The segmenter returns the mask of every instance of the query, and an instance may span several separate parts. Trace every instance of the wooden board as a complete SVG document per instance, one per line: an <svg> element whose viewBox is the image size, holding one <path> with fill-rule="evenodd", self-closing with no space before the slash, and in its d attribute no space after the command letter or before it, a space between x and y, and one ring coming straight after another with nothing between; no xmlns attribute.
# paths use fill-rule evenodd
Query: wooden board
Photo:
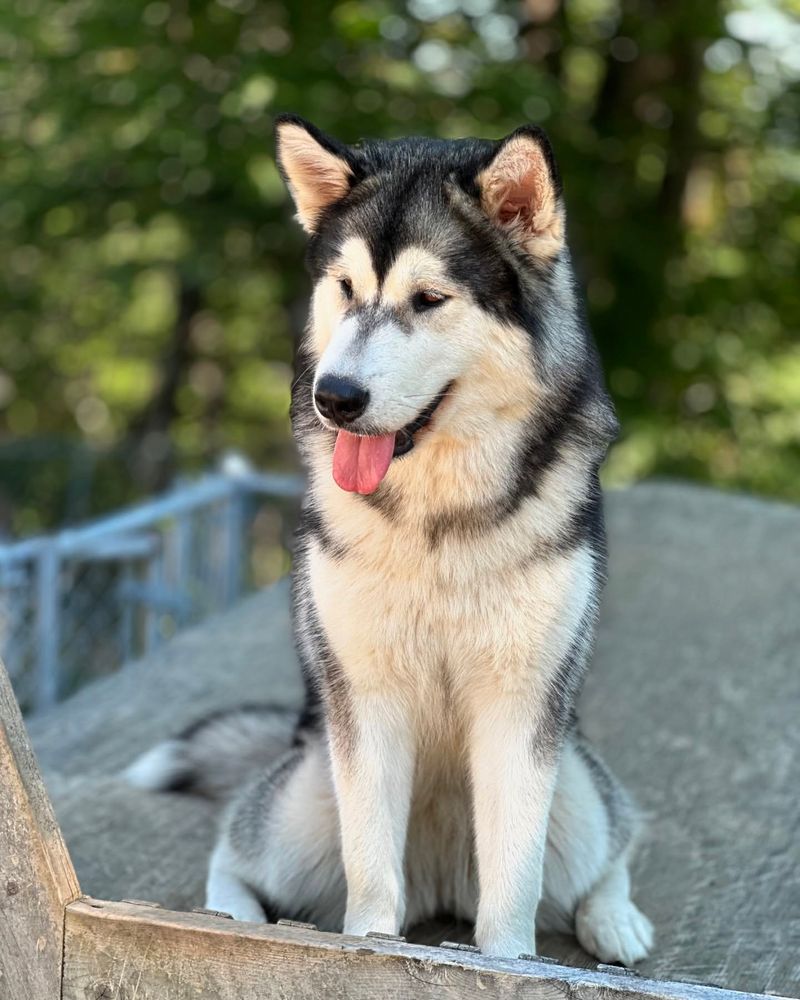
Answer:
<svg viewBox="0 0 800 1000"><path fill-rule="evenodd" d="M129 902L115 903L84 899L67 906L63 1000L279 1000L372 1000L383 997L397 1000L514 1000L524 998L609 1000L754 1000L754 995L689 984L657 982L606 967L589 970L552 965L538 960L492 960L470 950L432 948L379 937L358 938L319 932L306 926L240 924L224 917L197 913L181 913Z"/></svg>
<svg viewBox="0 0 800 1000"><path fill-rule="evenodd" d="M78 883L39 773L5 669L0 663L0 1000L56 1000L60 995L64 907L79 895Z"/></svg>

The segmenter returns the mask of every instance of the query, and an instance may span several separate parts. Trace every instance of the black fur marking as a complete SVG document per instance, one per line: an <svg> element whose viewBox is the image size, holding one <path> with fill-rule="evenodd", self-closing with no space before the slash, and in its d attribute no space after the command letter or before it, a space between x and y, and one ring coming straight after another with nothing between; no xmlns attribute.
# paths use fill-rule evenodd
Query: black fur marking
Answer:
<svg viewBox="0 0 800 1000"><path fill-rule="evenodd" d="M266 712L272 712L279 714L289 715L295 713L297 708L265 702L246 702L236 706L215 710L195 720L184 728L173 738L180 741L190 741L206 728L220 721L226 717L240 713L251 713L260 715Z"/></svg>
<svg viewBox="0 0 800 1000"><path fill-rule="evenodd" d="M324 683L327 711L327 722L332 745L346 758L352 756L356 734L356 726L353 714L349 682L338 660L333 657L327 661L324 678Z"/></svg>
<svg viewBox="0 0 800 1000"><path fill-rule="evenodd" d="M560 448L572 431L577 409L586 396L586 384L578 384L569 388L556 406L538 412L514 471L514 482L507 495L504 513L506 517L518 510L523 500L532 495L536 495L543 475L551 468L560 455Z"/></svg>
<svg viewBox="0 0 800 1000"><path fill-rule="evenodd" d="M454 383L449 381L444 387L424 409L411 421L397 432L393 454L395 458L400 458L412 451L416 441L416 435L430 423L442 402L451 391Z"/></svg>
<svg viewBox="0 0 800 1000"><path fill-rule="evenodd" d="M296 353L295 360L295 370L296 374L291 387L290 417L294 439L301 457L307 460L311 442L321 439L328 440L332 454L335 437L334 433L323 428L316 414L313 404L313 386L315 374L316 360L305 345L301 345Z"/></svg>
<svg viewBox="0 0 800 1000"><path fill-rule="evenodd" d="M486 312L501 321L521 326L535 342L541 336L538 312L527 299L535 292L538 300L546 293L556 260L540 263L510 243L502 231L488 219L480 206L477 195L472 199L466 197L463 191L448 184L446 188L451 224L456 223L459 240L443 255L451 278L469 289L477 304Z"/></svg>
<svg viewBox="0 0 800 1000"><path fill-rule="evenodd" d="M624 849L633 837L635 822L635 816L633 807L627 794L594 748L580 732L576 732L574 743L575 748L588 770L592 781L606 809L610 834L612 855L616 856Z"/></svg>
<svg viewBox="0 0 800 1000"><path fill-rule="evenodd" d="M538 727L532 735L531 744L532 752L550 757L559 752L566 736L575 725L575 706L582 686L591 652L597 613L596 598L591 601L578 627L577 634L559 667L549 679L544 708L541 714Z"/></svg>
<svg viewBox="0 0 800 1000"><path fill-rule="evenodd" d="M410 332L409 325L396 309L386 306L380 306L373 303L359 308L350 313L351 318L355 319L358 325L355 342L363 344L369 339L371 335L383 325L393 323L406 333Z"/></svg>
<svg viewBox="0 0 800 1000"><path fill-rule="evenodd" d="M159 790L165 792L171 792L179 794L193 794L198 791L200 786L194 768L187 764L186 769L182 771L177 772L169 783L161 785Z"/></svg>
<svg viewBox="0 0 800 1000"><path fill-rule="evenodd" d="M295 751L293 747L284 757L280 759L274 768L268 772L267 779L272 789L278 789L286 785L291 774L301 762L303 758L302 753Z"/></svg>
<svg viewBox="0 0 800 1000"><path fill-rule="evenodd" d="M391 488L387 483L383 482L372 494L359 494L359 499L373 509L377 511L389 521L395 520L400 510L401 504L401 497L398 491Z"/></svg>
<svg viewBox="0 0 800 1000"><path fill-rule="evenodd" d="M293 738L293 747L305 746L310 738L322 731L323 725L322 703L315 686L306 685L306 698Z"/></svg>
<svg viewBox="0 0 800 1000"><path fill-rule="evenodd" d="M254 887L250 886L263 910L267 923L275 923L282 919L308 923L314 923L314 913L309 909L301 907L291 903L280 903L258 891Z"/></svg>
<svg viewBox="0 0 800 1000"><path fill-rule="evenodd" d="M260 857L268 842L271 822L270 807L274 804L281 789L285 787L304 758L303 750L291 748L283 755L276 759L272 767L262 772L247 785L247 793L237 797L231 819L230 831L232 839L242 845L246 855Z"/></svg>
<svg viewBox="0 0 800 1000"><path fill-rule="evenodd" d="M347 754L354 735L354 724L351 711L348 682L319 620L312 596L305 590L302 582L305 572L306 550L300 543L295 560L295 569L292 579L292 609L296 643L306 690L306 700L295 732L294 745L303 745L309 733L317 733L322 729L323 722L327 722L332 740Z"/></svg>
<svg viewBox="0 0 800 1000"><path fill-rule="evenodd" d="M305 688L305 699L295 732L294 745L305 744L306 736L321 731L324 713L319 683L319 670L316 662L317 640L320 629L311 605L311 597L307 589L306 575L307 551L307 538L298 530L291 581L291 608L294 637Z"/></svg>
<svg viewBox="0 0 800 1000"><path fill-rule="evenodd" d="M563 447L570 443L579 443L585 452L605 453L605 444L588 441L583 408L595 391L588 379L572 385L548 407L542 407L532 420L528 436L515 460L509 487L503 495L491 503L447 510L429 517L426 527L430 548L436 548L446 536L454 534L469 537L501 523L517 513L526 499L538 495L543 477L561 457ZM563 544L565 550L574 546L585 537L597 538L598 516L602 532L602 504L595 466L593 471L590 490L582 508L577 512L570 530ZM583 534L581 528L589 528L589 520L593 529Z"/></svg>
<svg viewBox="0 0 800 1000"><path fill-rule="evenodd" d="M521 562L520 567L546 559L567 554L584 545L589 548L593 556L595 581L599 590L605 581L606 557L606 539L602 508L602 498L598 476L596 472L591 477L586 496L575 509L565 527L550 539L537 538L529 555Z"/></svg>
<svg viewBox="0 0 800 1000"><path fill-rule="evenodd" d="M301 524L299 529L309 536L316 539L324 553L337 561L344 559L349 551L347 545L336 540L329 530L320 511L314 507L306 506L301 513Z"/></svg>
<svg viewBox="0 0 800 1000"><path fill-rule="evenodd" d="M576 545L587 541L592 549L596 589L599 594L606 581L607 561L607 542L603 510L602 488L599 477L599 471L596 467L592 473L586 495L574 519L573 536L576 540Z"/></svg>
<svg viewBox="0 0 800 1000"><path fill-rule="evenodd" d="M198 718L188 725L171 739L180 743L190 744L203 734L205 730L229 718L245 714L252 714L258 716L269 714L291 717L297 714L297 707L267 702L247 702L233 707L216 710ZM215 794L208 791L203 773L198 772L196 763L189 760L175 772L170 782L161 786L161 791L189 794L198 794L215 799Z"/></svg>

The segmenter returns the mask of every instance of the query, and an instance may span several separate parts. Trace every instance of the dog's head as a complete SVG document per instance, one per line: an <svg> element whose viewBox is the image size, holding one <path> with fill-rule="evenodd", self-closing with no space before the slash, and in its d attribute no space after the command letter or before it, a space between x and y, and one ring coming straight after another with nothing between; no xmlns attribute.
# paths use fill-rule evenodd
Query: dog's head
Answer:
<svg viewBox="0 0 800 1000"><path fill-rule="evenodd" d="M573 282L565 243L565 218L558 172L547 137L536 127L522 127L501 141L408 139L344 146L299 118L287 115L276 120L278 163L294 201L299 220L310 236L308 259L315 287L304 363L311 367L313 404L319 422L335 434L333 476L342 489L368 493L378 488L393 459L411 450L430 431L465 436L479 432L488 412L529 417L538 389L575 367L570 360L587 347L574 299Z"/></svg>

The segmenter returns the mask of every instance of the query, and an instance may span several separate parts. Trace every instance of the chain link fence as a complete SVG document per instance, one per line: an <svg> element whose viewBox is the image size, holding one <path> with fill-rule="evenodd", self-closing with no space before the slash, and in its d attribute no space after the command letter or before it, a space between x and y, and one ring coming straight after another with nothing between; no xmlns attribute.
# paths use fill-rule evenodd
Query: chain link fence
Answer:
<svg viewBox="0 0 800 1000"><path fill-rule="evenodd" d="M78 528L0 547L0 652L24 712L44 710L82 684L152 650L178 630L232 604L242 593L280 577L288 568L288 546L302 484L299 477L239 470L232 474L215 474L179 487L165 495Z"/></svg>

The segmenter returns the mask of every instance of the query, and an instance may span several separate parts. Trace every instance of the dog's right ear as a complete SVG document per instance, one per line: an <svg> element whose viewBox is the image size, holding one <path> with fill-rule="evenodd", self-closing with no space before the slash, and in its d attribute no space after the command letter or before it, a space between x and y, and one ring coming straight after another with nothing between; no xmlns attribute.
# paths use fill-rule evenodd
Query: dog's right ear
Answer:
<svg viewBox="0 0 800 1000"><path fill-rule="evenodd" d="M356 181L356 165L353 155L347 148L324 134L314 126L295 115L285 114L277 117L275 124L277 155L277 163L295 204L298 219L307 232L313 233L324 211L347 194Z"/></svg>

